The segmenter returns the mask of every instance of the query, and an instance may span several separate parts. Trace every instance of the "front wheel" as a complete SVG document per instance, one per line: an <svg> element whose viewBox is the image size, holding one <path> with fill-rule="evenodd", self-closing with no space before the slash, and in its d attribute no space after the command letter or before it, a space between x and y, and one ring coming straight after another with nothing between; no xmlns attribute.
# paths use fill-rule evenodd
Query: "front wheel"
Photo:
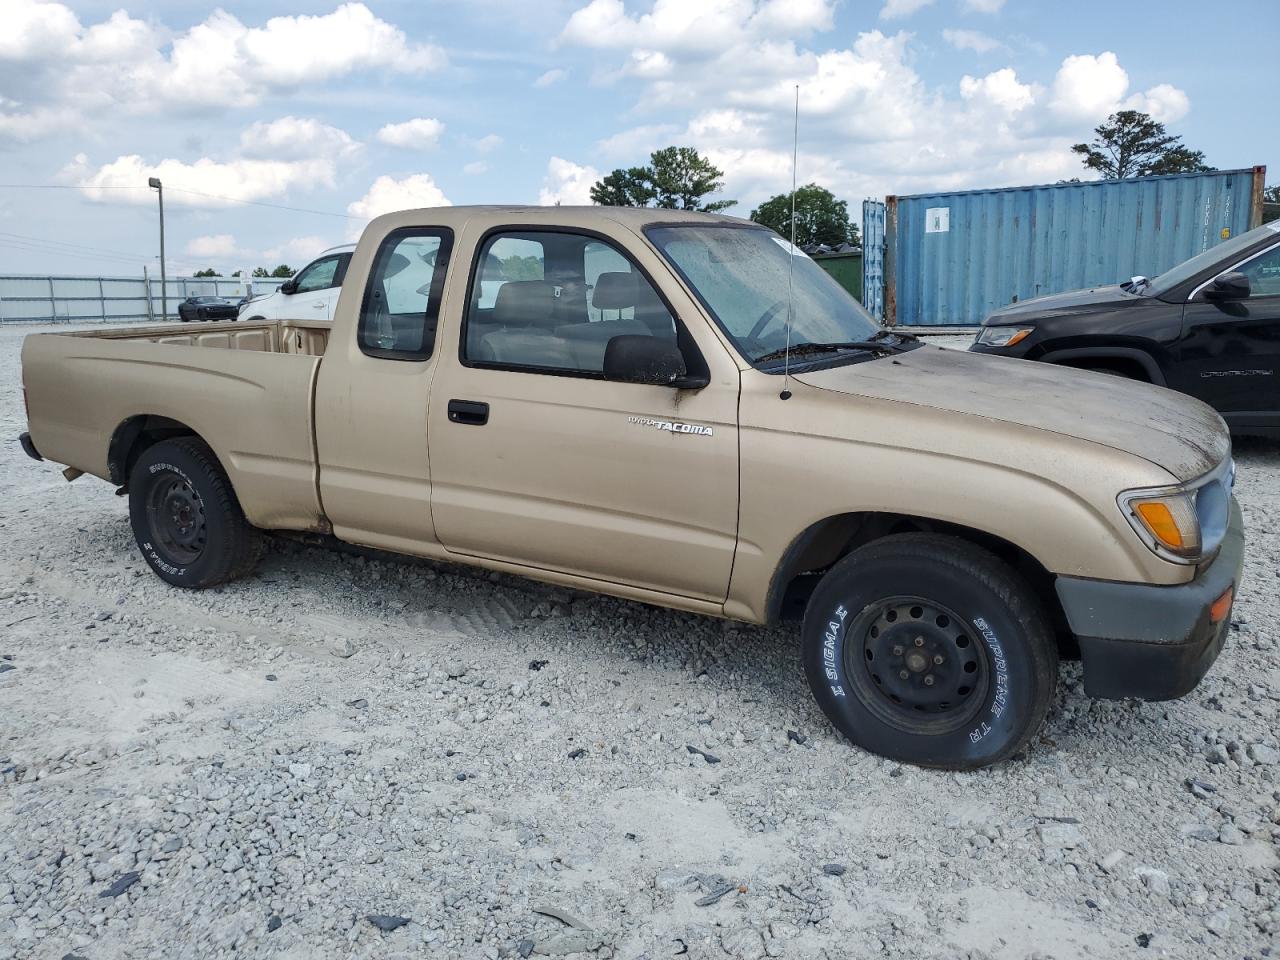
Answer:
<svg viewBox="0 0 1280 960"><path fill-rule="evenodd" d="M132 469L129 484L130 521L139 549L155 573L172 585L195 589L206 588L241 577L251 571L262 554L262 534L248 523L228 479L208 445L192 436L160 442L145 450Z"/></svg>
<svg viewBox="0 0 1280 960"><path fill-rule="evenodd" d="M963 770L1001 762L1023 749L1041 726L1054 695L1058 669L1057 649L1045 615L1026 581L990 552L955 537L916 533L893 536L865 546L840 561L819 583L807 607L803 630L803 656L807 678L823 712L852 742L884 757L923 766Z"/></svg>

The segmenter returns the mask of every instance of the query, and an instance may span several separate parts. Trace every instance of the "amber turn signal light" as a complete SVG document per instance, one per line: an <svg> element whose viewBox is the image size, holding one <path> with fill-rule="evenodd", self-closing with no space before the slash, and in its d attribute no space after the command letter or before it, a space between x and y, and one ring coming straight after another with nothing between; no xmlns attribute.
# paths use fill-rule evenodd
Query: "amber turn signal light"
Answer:
<svg viewBox="0 0 1280 960"><path fill-rule="evenodd" d="M1217 624L1223 621L1230 613L1232 606L1234 592L1233 587L1229 587L1218 599L1214 601L1210 608L1210 617L1211 623Z"/></svg>
<svg viewBox="0 0 1280 960"><path fill-rule="evenodd" d="M1134 507L1152 534L1166 546L1174 550L1181 550L1184 545L1182 533L1168 505L1161 501L1137 502Z"/></svg>

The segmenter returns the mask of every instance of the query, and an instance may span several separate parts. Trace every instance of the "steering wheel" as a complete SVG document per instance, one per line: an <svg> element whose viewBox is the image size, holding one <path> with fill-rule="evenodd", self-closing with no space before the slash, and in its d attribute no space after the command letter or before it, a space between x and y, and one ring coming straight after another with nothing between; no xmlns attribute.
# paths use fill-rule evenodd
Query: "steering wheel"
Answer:
<svg viewBox="0 0 1280 960"><path fill-rule="evenodd" d="M777 316L781 312L787 310L788 302L785 300L779 300L765 311L751 329L746 337L749 339L757 339L763 331Z"/></svg>

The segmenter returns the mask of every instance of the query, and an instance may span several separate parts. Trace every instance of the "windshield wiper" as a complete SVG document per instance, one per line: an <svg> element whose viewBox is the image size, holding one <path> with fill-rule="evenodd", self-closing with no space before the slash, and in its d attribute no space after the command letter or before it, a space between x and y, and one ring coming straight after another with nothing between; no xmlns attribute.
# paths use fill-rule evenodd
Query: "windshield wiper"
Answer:
<svg viewBox="0 0 1280 960"><path fill-rule="evenodd" d="M805 342L793 345L789 348L781 348L754 358L754 362L758 363L781 359L789 355L795 357L811 354L833 353L848 350L858 350L888 355L903 352L908 348L899 343L892 342L885 337L883 332L871 339L865 340L825 343Z"/></svg>

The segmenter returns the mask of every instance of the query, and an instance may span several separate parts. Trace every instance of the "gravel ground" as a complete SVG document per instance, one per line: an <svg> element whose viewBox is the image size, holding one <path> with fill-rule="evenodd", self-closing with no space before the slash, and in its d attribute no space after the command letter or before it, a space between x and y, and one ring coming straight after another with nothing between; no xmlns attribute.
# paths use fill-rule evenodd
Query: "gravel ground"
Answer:
<svg viewBox="0 0 1280 960"><path fill-rule="evenodd" d="M1241 442L1239 491L1250 530L1250 557L1228 647L1207 680L1188 699L1161 705L1086 700L1073 664L1035 749L1001 768L965 775L922 771L869 756L836 737L811 700L798 663L796 631L742 626L450 567L277 544L253 578L202 594L169 589L146 570L131 539L124 502L91 477L69 486L52 466L30 463L12 440L23 427L17 358L24 330L0 329L0 480L0 958L525 956L1014 958L1263 957L1275 948L1280 922L1277 699L1279 695L1280 445Z"/></svg>

